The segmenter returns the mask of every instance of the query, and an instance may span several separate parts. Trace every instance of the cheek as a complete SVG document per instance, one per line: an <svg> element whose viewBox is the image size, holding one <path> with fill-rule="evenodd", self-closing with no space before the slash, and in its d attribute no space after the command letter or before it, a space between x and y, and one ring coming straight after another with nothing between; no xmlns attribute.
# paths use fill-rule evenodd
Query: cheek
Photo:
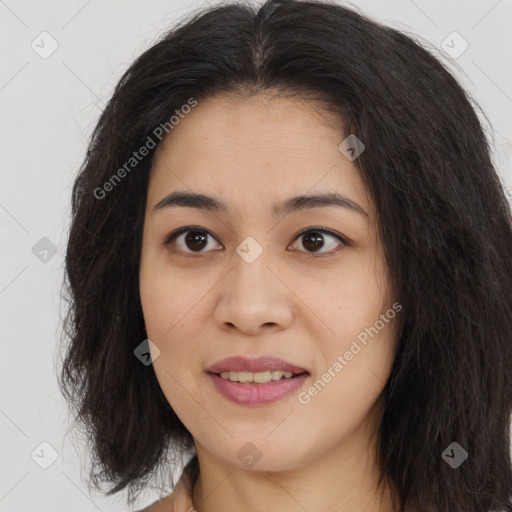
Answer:
<svg viewBox="0 0 512 512"><path fill-rule="evenodd" d="M337 349L344 348L350 341L367 328L373 326L379 319L381 314L385 312L387 307L386 286L375 272L359 268L353 268L333 280L330 285L325 287L317 295L312 297L315 304L322 304L322 317L332 333L330 337L330 345Z"/></svg>
<svg viewBox="0 0 512 512"><path fill-rule="evenodd" d="M346 411L358 416L364 413L375 401L385 385L394 360L396 344L392 327L397 315L389 303L385 269L377 269L373 264L362 264L360 259L359 266L355 265L342 274L334 277L331 286L323 287L321 293L310 297L318 304L323 304L320 315L331 334L322 337L322 351L324 358L320 384L323 406L327 407L335 401ZM345 413L333 410L334 415Z"/></svg>
<svg viewBox="0 0 512 512"><path fill-rule="evenodd" d="M326 352L326 365L320 375L315 375L315 379L310 388L306 390L311 397L309 410L311 415L319 415L335 429L346 431L354 429L365 418L376 402L382 392L389 377L395 356L394 343L390 329L386 327L373 337L369 336L365 343L360 342L357 338L350 337L330 346Z"/></svg>
<svg viewBox="0 0 512 512"><path fill-rule="evenodd" d="M148 338L152 336L165 344L182 329L185 324L188 328L191 324L189 318L200 311L199 304L202 293L199 285L189 279L180 279L180 273L157 258L148 257L142 262L140 276L140 297Z"/></svg>
<svg viewBox="0 0 512 512"><path fill-rule="evenodd" d="M207 314L205 301L200 301L206 292L200 285L200 280L180 279L180 274L174 269L165 268L156 261L154 265L148 257L145 267L141 266L140 281L140 296L147 336L158 348L160 354L154 360L154 371L167 398L180 396L180 383L188 388L194 385L194 379L198 378L202 367L199 348L196 343L202 338L201 334Z"/></svg>
<svg viewBox="0 0 512 512"><path fill-rule="evenodd" d="M195 344L198 337L198 330L201 323L197 318L201 313L201 304L197 304L197 299L194 294L179 293L175 291L179 285L176 281L155 267L147 269L141 273L140 294L147 336L158 349L158 357L154 357L152 366L161 389L169 404L182 420L187 417L187 412L190 407L190 396L197 394L197 385L200 365L198 359L200 352Z"/></svg>
<svg viewBox="0 0 512 512"><path fill-rule="evenodd" d="M152 341L156 344L166 360L172 362L185 360L189 352L194 351L194 340L197 340L200 333L202 323L201 319L202 313L201 305L193 301L189 301L183 293L168 293L166 287L162 287L162 283L155 283L155 287L145 291L141 290L141 300L147 336Z"/></svg>

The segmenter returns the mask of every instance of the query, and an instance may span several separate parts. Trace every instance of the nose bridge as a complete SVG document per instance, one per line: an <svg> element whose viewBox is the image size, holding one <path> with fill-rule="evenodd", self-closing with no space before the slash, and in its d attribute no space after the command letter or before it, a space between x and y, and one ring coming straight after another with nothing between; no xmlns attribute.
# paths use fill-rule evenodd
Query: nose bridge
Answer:
<svg viewBox="0 0 512 512"><path fill-rule="evenodd" d="M265 248L252 237L248 237L238 245L236 249L236 254L233 255L233 263L230 287L232 292L245 300L252 298L253 303L265 299L265 303L270 299L269 295L275 287L276 283L271 281L276 279L268 267L272 265L270 255L270 250Z"/></svg>
<svg viewBox="0 0 512 512"><path fill-rule="evenodd" d="M264 324L285 324L290 321L292 315L289 301L286 293L287 289L274 274L272 259L270 249L264 249L255 239L248 237L236 248L229 274L223 284L222 296L216 312L217 320L224 324L232 324L243 330L254 331Z"/></svg>

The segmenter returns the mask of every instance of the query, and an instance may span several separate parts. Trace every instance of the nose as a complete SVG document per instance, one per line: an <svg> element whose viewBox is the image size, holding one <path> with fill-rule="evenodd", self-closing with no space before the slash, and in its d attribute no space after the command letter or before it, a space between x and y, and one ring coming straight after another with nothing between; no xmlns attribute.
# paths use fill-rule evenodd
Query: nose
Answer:
<svg viewBox="0 0 512 512"><path fill-rule="evenodd" d="M252 264L247 262L236 253L233 258L233 266L220 284L220 297L214 313L214 320L220 328L231 330L236 329L247 335L256 335L263 334L265 329L281 330L288 327L292 322L295 312L293 301L293 293L286 285L285 276L281 275L279 271L272 267L278 267L267 258L267 251L263 252Z"/></svg>

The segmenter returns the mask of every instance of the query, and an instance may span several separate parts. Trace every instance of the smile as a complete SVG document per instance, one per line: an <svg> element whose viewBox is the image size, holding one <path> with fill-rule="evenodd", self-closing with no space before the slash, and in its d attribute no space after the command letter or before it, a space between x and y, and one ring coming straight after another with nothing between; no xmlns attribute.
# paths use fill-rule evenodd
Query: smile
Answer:
<svg viewBox="0 0 512 512"><path fill-rule="evenodd" d="M276 371L275 374L282 374L279 379L273 380L270 372L259 372L254 374L247 372L225 372L229 377L233 373L235 378L239 379L241 373L243 378L250 378L251 381L235 381L217 374L209 373L208 375L214 385L215 389L226 399L239 405L252 406L264 405L275 402L289 395L300 388L309 376L309 373L293 374L289 377L286 377L283 372ZM254 378L259 378L262 382L258 383Z"/></svg>

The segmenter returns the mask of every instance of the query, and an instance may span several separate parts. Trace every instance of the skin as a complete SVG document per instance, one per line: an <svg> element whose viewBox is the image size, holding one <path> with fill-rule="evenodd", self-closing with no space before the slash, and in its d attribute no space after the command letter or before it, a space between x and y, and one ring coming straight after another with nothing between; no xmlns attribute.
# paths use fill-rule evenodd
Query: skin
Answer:
<svg viewBox="0 0 512 512"><path fill-rule="evenodd" d="M316 102L264 93L245 100L225 93L204 99L178 123L158 147L149 182L140 271L140 295L148 337L160 351L153 364L156 377L170 405L193 436L200 465L200 477L193 490L193 506L198 512L269 511L393 511L390 486L377 487L378 469L375 460L379 420L382 413L381 393L390 373L397 345L390 320L306 406L298 401L298 393L311 387L350 347L357 335L375 323L394 303L372 203L354 165L338 148L345 132L338 116L324 109ZM237 405L220 396L204 370L213 363L231 355L279 357L309 370L311 374L300 390L276 402L256 407ZM271 209L274 203L296 195L320 192L342 193L363 208L367 216L337 206L322 206L273 219ZM230 214L214 213L189 207L171 207L153 212L154 205L176 189L212 195L228 204ZM206 247L185 244L185 233L167 247L162 242L173 229L194 225L210 233ZM296 238L301 229L320 226L338 233L351 241L347 245L324 232L323 245L308 246L304 235ZM254 238L264 250L256 260L248 264L235 250L248 235ZM263 456L252 468L245 467L236 454L248 441L255 445ZM168 500L161 500L152 510L169 510ZM199 250L200 257L186 256Z"/></svg>

